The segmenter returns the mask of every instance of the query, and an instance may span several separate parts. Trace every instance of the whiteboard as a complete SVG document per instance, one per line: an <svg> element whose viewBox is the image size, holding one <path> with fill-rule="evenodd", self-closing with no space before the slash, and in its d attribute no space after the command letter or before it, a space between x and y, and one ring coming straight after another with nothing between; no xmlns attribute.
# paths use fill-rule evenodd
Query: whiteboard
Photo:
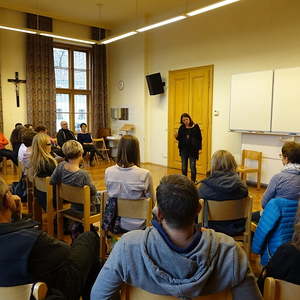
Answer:
<svg viewBox="0 0 300 300"><path fill-rule="evenodd" d="M274 86L273 105L272 128L271 126L273 132L280 132L299 133L300 131L300 67L295 68L279 69L274 71Z"/></svg>
<svg viewBox="0 0 300 300"><path fill-rule="evenodd" d="M272 90L273 86L273 71L271 70L265 71L232 75L231 86L230 118L230 129L233 130L260 131L270 131L271 129Z"/></svg>

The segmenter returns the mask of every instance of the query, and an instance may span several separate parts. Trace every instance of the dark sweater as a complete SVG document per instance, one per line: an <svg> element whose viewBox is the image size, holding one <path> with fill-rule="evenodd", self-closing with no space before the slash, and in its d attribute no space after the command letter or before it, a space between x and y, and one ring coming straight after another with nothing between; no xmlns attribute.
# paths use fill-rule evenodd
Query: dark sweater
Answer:
<svg viewBox="0 0 300 300"><path fill-rule="evenodd" d="M92 143L93 141L91 137L91 134L89 133L78 133L77 136L78 143L79 141L81 144L88 143Z"/></svg>
<svg viewBox="0 0 300 300"><path fill-rule="evenodd" d="M60 147L62 147L65 142L69 140L76 140L76 138L73 132L68 129L60 129L57 134L57 142Z"/></svg>
<svg viewBox="0 0 300 300"><path fill-rule="evenodd" d="M231 200L236 200L241 199L248 196L248 189L240 179L238 175L234 172L228 172L216 171L211 175L202 181L198 191L199 197L203 199L212 200L222 201ZM208 221L209 228L216 230L214 231L222 232L231 236L235 236L245 231L245 219L239 219L241 220L229 221Z"/></svg>
<svg viewBox="0 0 300 300"><path fill-rule="evenodd" d="M290 242L279 247L269 262L266 268L266 277L272 277L290 282L295 284L300 285L300 251L294 246Z"/></svg>
<svg viewBox="0 0 300 300"><path fill-rule="evenodd" d="M180 156L187 155L193 158L199 159L199 152L202 148L202 138L201 131L198 124L196 124L191 128L186 128L185 125L181 125L178 131L178 134L176 138L177 139L179 143L178 144L179 152Z"/></svg>

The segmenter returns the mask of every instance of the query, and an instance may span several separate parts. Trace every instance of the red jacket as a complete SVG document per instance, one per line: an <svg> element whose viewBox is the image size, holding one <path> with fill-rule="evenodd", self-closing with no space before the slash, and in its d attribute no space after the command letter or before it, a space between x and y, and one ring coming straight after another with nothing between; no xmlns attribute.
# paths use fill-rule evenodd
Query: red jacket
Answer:
<svg viewBox="0 0 300 300"><path fill-rule="evenodd" d="M3 133L0 133L0 149L4 149L5 147L9 142L6 137L5 137Z"/></svg>

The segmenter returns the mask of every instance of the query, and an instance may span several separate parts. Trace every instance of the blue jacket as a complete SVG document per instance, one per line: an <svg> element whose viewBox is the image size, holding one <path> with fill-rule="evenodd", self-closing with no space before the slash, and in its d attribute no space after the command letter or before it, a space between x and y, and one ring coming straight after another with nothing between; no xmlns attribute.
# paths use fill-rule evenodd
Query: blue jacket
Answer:
<svg viewBox="0 0 300 300"><path fill-rule="evenodd" d="M282 198L275 198L268 202L264 210L259 222L256 230L254 236L252 244L252 251L257 254L261 254L261 263L263 266L267 264L269 260L273 255L279 246L290 241L291 241L294 229L295 217L298 206L298 200L293 200Z"/></svg>

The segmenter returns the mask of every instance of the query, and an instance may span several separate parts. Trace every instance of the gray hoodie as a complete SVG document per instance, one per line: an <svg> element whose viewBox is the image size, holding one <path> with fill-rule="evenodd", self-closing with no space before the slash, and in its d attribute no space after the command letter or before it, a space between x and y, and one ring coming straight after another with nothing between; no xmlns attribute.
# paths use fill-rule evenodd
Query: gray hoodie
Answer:
<svg viewBox="0 0 300 300"><path fill-rule="evenodd" d="M125 234L115 246L107 261L100 272L91 292L91 300L103 300L110 299L115 292L119 290L123 282L140 288L152 293L164 295L171 295L183 299L191 299L200 295L215 293L232 287L233 299L238 300L246 299L251 300L262 299L257 287L253 276L249 270L247 257L245 253L232 238L221 233L217 233L212 230L204 230L197 246L188 253L180 254L171 249L166 243L158 231L151 226L144 231L138 230Z"/></svg>

